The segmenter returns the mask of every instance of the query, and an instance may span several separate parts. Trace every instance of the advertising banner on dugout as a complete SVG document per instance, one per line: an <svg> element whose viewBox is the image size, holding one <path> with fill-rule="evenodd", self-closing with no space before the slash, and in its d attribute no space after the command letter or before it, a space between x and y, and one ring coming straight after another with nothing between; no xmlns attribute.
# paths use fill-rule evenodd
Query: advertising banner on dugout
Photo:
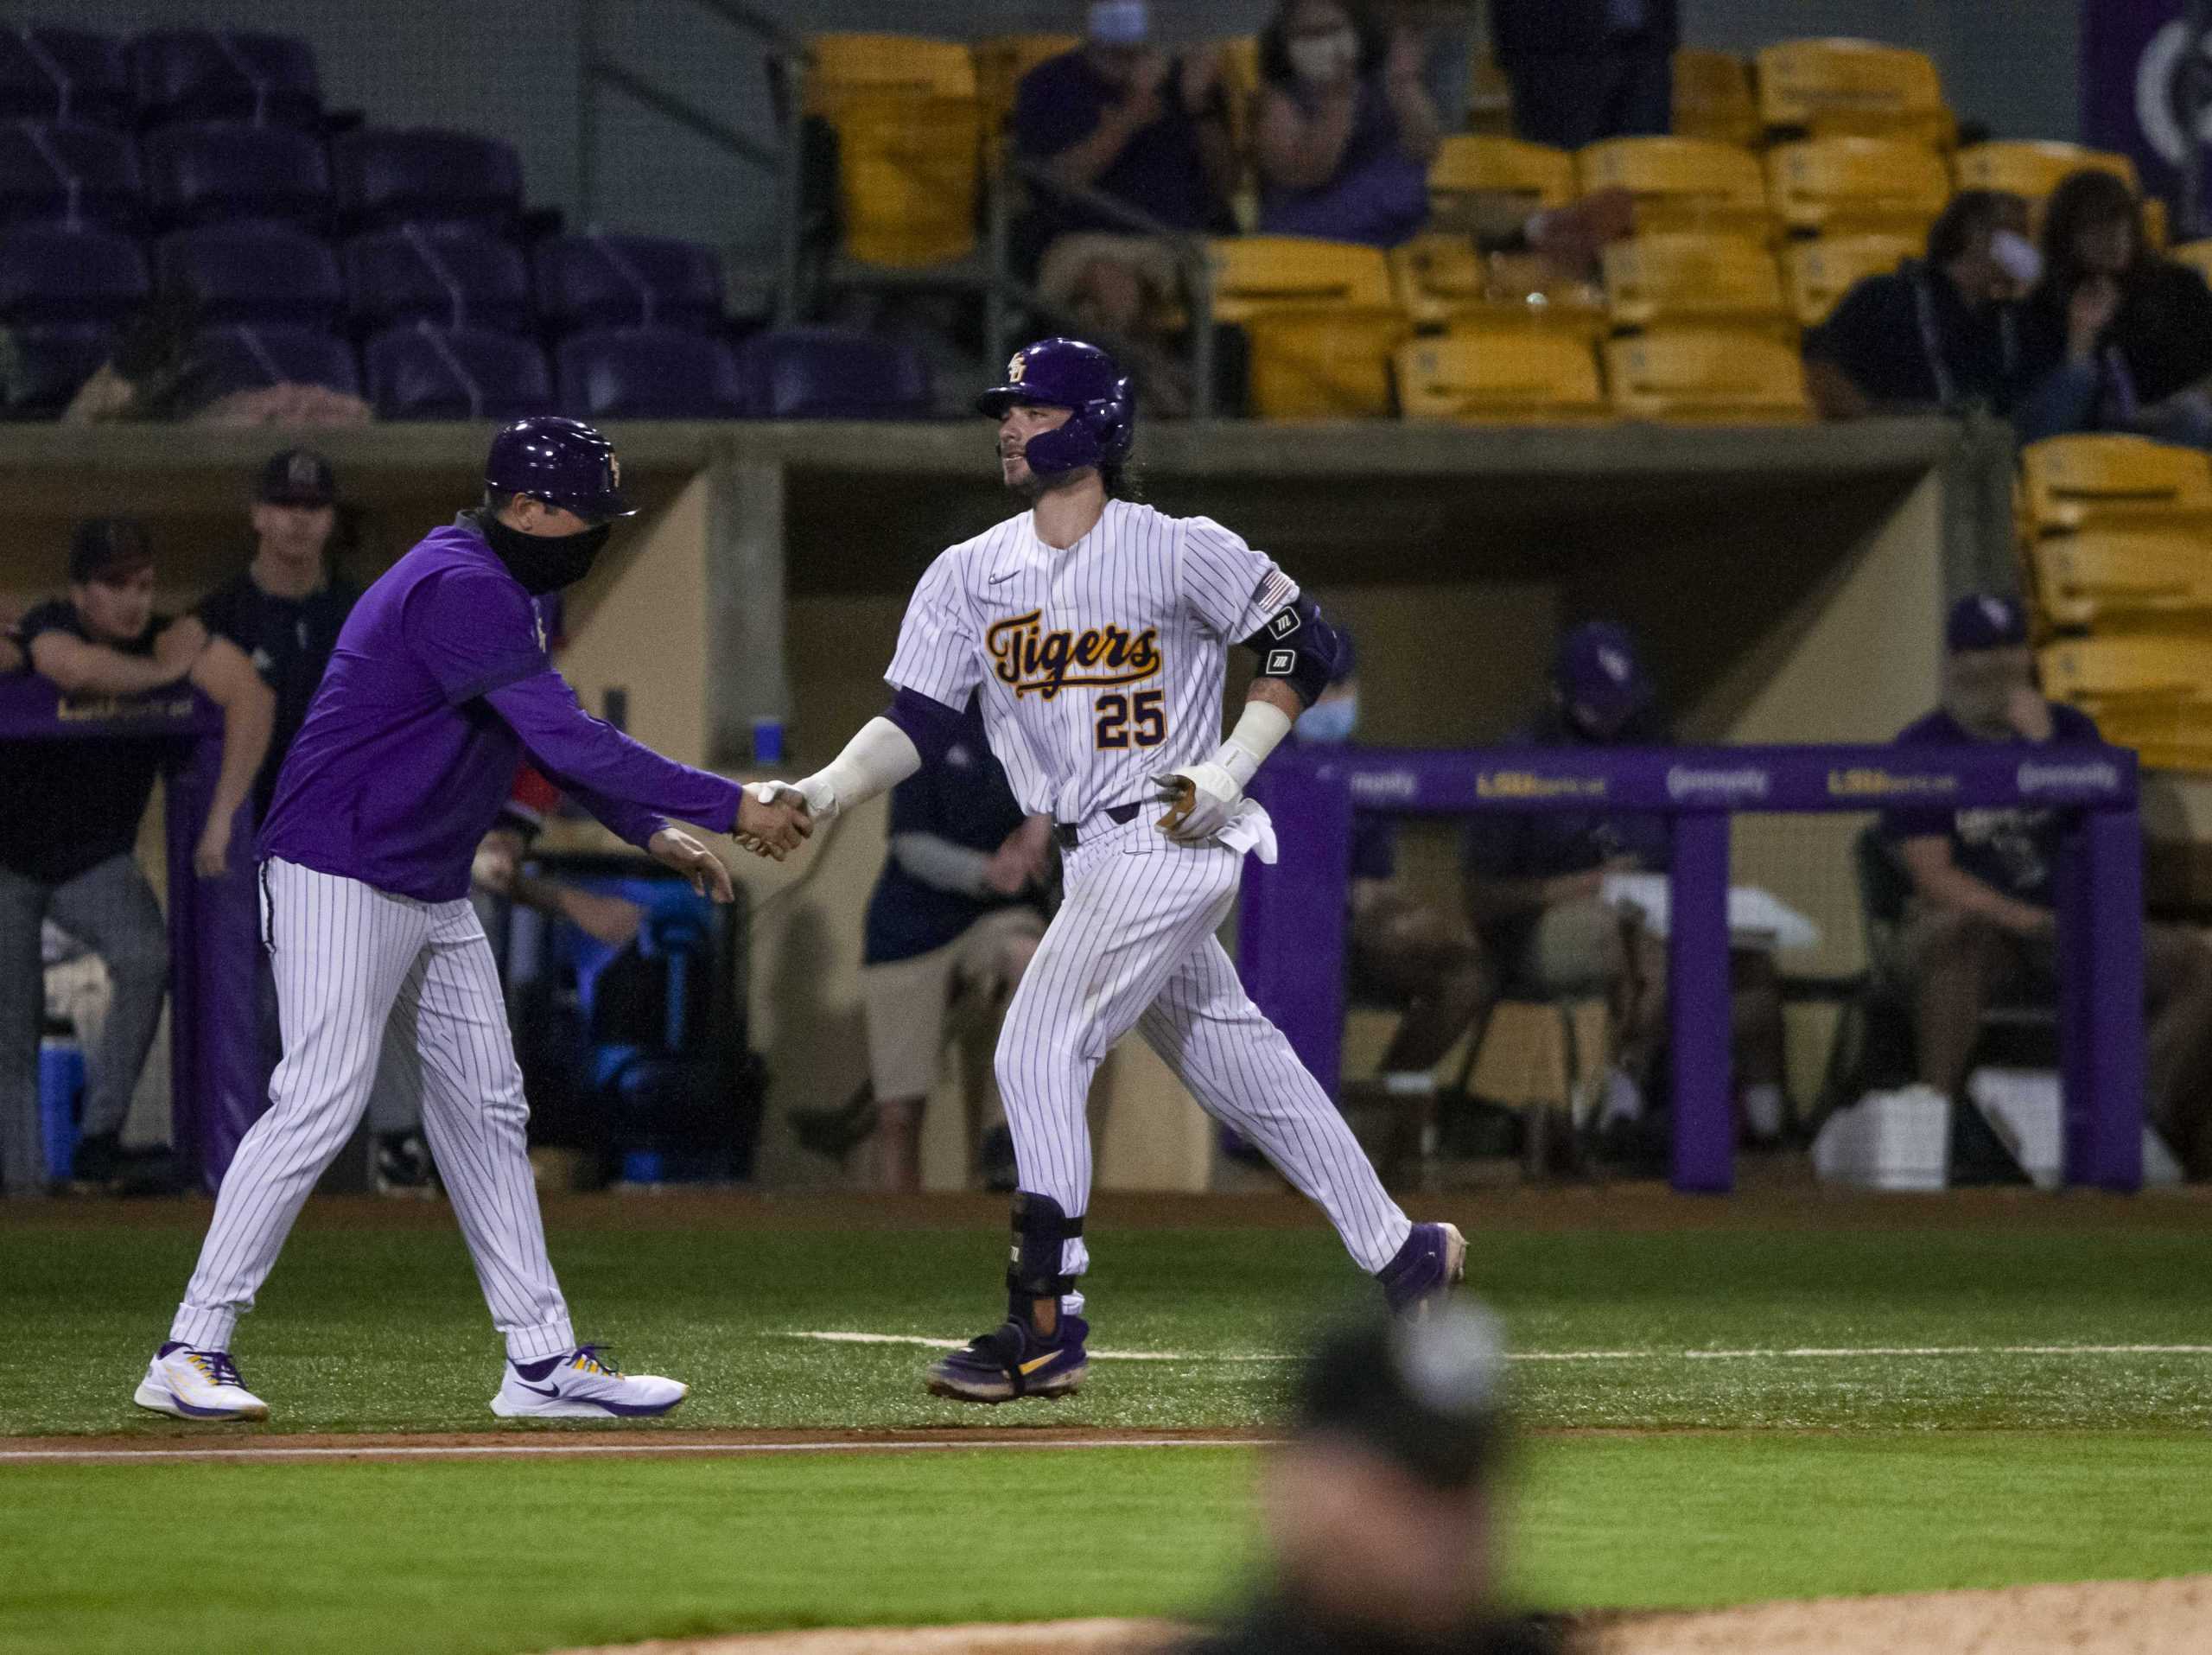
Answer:
<svg viewBox="0 0 2212 1655"><path fill-rule="evenodd" d="M2126 153L2134 160L2146 192L2164 197L2175 211L2177 232L2186 222L2178 210L2183 162L2188 141L2183 127L2183 70L2187 55L2189 0L2094 0L2082 8L2083 38L2082 59L2082 142L2094 148ZM2207 129L2202 123L2196 141L2205 142Z"/></svg>

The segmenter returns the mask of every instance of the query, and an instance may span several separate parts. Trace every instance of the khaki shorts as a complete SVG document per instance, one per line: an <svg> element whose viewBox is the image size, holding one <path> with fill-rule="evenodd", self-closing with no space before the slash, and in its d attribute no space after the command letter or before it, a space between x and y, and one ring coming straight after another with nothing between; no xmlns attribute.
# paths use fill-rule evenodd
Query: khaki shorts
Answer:
<svg viewBox="0 0 2212 1655"><path fill-rule="evenodd" d="M1043 936L1046 920L1034 907L1022 903L997 909L979 919L951 943L919 957L861 968L861 990L867 1025L872 1089L879 1099L925 1098L934 1089L947 1036L946 1016L957 997L978 990L995 998L1011 993L1020 971L1009 971L1009 945L1023 940L1033 946Z"/></svg>
<svg viewBox="0 0 2212 1655"><path fill-rule="evenodd" d="M1037 281L1039 294L1050 303L1065 308L1071 302L1085 268L1101 260L1124 266L1133 272L1143 288L1147 302L1154 306L1173 305L1180 298L1183 285L1181 270L1166 244L1146 236L1106 232L1077 231L1063 234L1050 243L1040 263Z"/></svg>
<svg viewBox="0 0 2212 1655"><path fill-rule="evenodd" d="M1521 980L1550 995L1606 990L1624 967L1624 918L1618 907L1593 897L1559 904L1546 909L1538 919L1522 959L1515 963Z"/></svg>

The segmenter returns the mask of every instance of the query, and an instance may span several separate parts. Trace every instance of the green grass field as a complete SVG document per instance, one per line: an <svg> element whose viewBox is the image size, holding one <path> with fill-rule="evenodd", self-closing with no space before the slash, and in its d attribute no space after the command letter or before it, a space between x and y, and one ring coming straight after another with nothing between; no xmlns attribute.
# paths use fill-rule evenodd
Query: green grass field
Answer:
<svg viewBox="0 0 2212 1655"><path fill-rule="evenodd" d="M1691 1607L1769 1598L2212 1570L2212 1206L2196 1200L1848 1203L1771 1196L1721 1206L1628 1192L1600 1210L1563 1212L1526 1197L1453 1202L1472 1234L1477 1287L1508 1318L1518 1415L1532 1429L1516 1497L1516 1578L1530 1601L1554 1607ZM415 1649L492 1652L766 1626L1197 1612L1224 1599L1250 1564L1244 1497L1253 1449L1120 1448L719 1458L91 1464L0 1461L0 1649L123 1650L160 1626L166 1649L384 1650L399 1625ZM810 1331L958 1340L994 1318L1003 1220L979 1203L874 1213L833 1205L602 1201L555 1209L553 1248L582 1327L632 1365L690 1378L684 1428L1084 1425L1103 1430L1264 1427L1304 1332L1363 1289L1325 1230L1282 1225L1277 1203L1206 1209L1268 1227L1171 1228L1104 1206L1093 1224L1093 1346L1172 1359L1098 1359L1084 1394L1064 1405L963 1411L921 1393L922 1347L820 1343ZM277 1411L266 1431L488 1430L499 1352L447 1215L340 1205L312 1210L237 1344L245 1374ZM190 1265L205 1208L0 1210L0 1295L17 1336L0 1349L0 1435L92 1434L188 1443L208 1430L137 1413L128 1394ZM1014 1523L1046 1525L1055 1557L1050 1592L1007 1563Z"/></svg>

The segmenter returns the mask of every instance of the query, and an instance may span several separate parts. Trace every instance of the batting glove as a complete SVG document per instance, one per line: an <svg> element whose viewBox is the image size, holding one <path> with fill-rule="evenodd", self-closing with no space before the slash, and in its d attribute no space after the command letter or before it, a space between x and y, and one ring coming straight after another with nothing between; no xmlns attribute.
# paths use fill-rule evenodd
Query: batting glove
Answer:
<svg viewBox="0 0 2212 1655"><path fill-rule="evenodd" d="M774 780L748 785L747 791L761 805L771 805L793 799L806 808L817 825L824 824L837 813L840 803L833 788L818 774L793 784Z"/></svg>
<svg viewBox="0 0 2212 1655"><path fill-rule="evenodd" d="M1235 777L1221 764L1207 761L1184 771L1154 778L1161 800L1171 806L1156 825L1173 842L1191 846L1209 843L1228 824L1244 794Z"/></svg>

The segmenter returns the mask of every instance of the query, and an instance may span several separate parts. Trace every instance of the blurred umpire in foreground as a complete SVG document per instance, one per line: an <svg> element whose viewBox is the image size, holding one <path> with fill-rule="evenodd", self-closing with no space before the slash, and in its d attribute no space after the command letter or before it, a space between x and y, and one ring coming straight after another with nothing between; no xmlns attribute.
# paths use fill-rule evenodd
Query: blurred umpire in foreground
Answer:
<svg viewBox="0 0 2212 1655"><path fill-rule="evenodd" d="M1327 1335L1299 1381L1289 1440L1267 1460L1259 1489L1270 1572L1261 1599L1230 1626L1185 1646L1187 1655L1554 1655L1565 1647L1555 1630L1541 1622L1504 1618L1495 1610L1497 1508L1507 1431L1501 1393L1504 1354L1495 1319L1461 1302L1422 1320L1363 1319Z"/></svg>

